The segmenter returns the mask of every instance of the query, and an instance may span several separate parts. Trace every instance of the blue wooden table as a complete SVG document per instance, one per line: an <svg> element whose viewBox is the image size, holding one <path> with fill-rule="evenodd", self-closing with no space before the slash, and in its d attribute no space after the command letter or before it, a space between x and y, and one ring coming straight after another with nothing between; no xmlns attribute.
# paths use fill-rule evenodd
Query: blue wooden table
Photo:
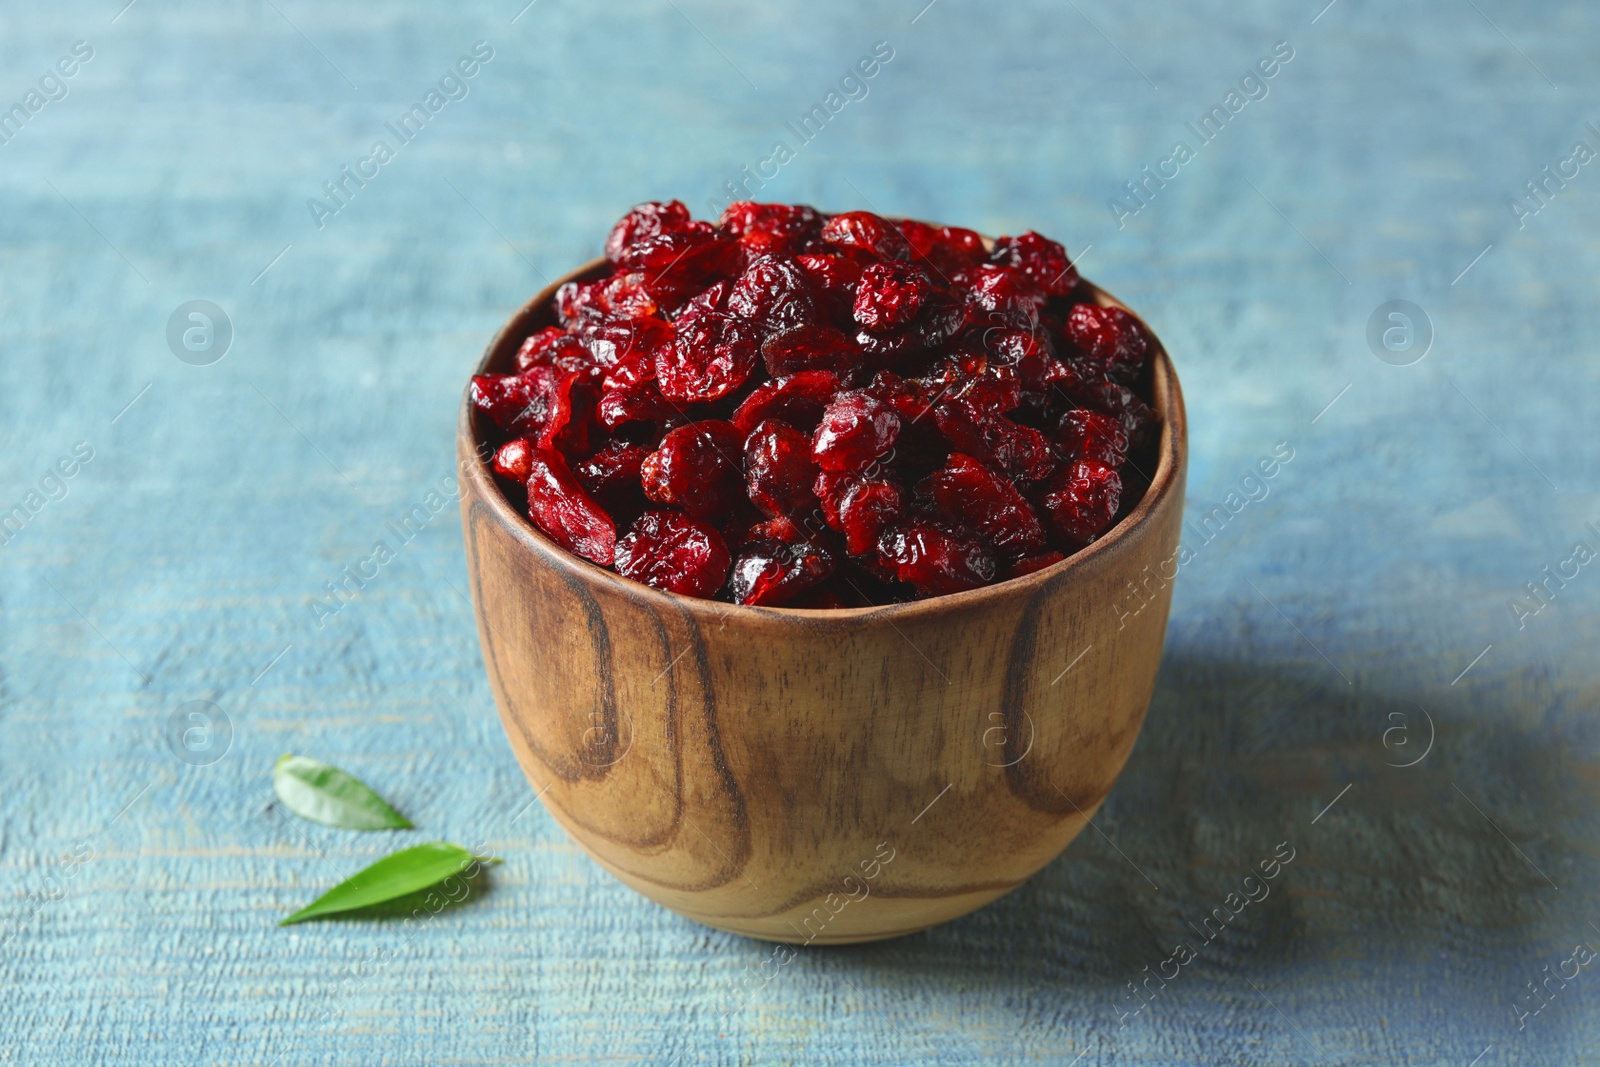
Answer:
<svg viewBox="0 0 1600 1067"><path fill-rule="evenodd" d="M1596 806L1600 796L1600 444L1596 437L1600 269L1600 8L1487 0L1005 4L950 0L857 4L312 3L307 0L77 0L0 12L0 210L0 1063L37 1065L551 1063L746 1064L1580 1064L1600 1062ZM1023 889L963 921L885 945L807 950L773 975L766 946L695 926L626 891L571 845L533 799L500 731L478 656L452 492L452 428L463 380L490 333L527 294L596 251L608 222L637 200L678 196L705 214L740 183L765 197L945 220L993 233L1034 227L1066 240L1088 275L1145 312L1177 359L1192 415L1189 525L1161 679L1142 739L1092 831ZM402 840L451 839L504 857L485 892L420 924L368 921L278 928L274 921L402 839L331 831L288 816L272 801L270 767L287 750L334 761L374 784L420 826ZM1251 474L1276 448L1293 456L1270 481Z"/></svg>

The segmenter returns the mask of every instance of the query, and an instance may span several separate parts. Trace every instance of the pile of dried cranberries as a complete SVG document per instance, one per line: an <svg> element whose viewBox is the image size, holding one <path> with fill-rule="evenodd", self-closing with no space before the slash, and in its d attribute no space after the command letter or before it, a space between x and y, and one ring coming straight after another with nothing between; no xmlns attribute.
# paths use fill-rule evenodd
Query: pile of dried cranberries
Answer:
<svg viewBox="0 0 1600 1067"><path fill-rule="evenodd" d="M952 593L1037 571L1094 541L1141 496L1159 420L1148 404L1147 333L1131 314L1091 302L1061 244L1032 232L986 244L974 231L852 212L829 216L803 206L733 202L717 225L693 220L682 203L640 204L617 223L604 243L609 270L559 288L545 326L522 341L513 373L475 376L470 389L504 491L542 531L570 552L662 590L744 604L823 608L878 604Z"/></svg>

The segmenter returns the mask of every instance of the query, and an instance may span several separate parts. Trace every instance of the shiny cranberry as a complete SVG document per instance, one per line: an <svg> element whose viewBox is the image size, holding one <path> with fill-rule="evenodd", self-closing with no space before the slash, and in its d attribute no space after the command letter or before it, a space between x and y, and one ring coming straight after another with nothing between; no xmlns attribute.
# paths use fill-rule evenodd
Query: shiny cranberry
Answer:
<svg viewBox="0 0 1600 1067"><path fill-rule="evenodd" d="M1065 456L1070 460L1090 460L1112 467L1120 467L1126 459L1129 442L1121 423L1111 416L1078 407L1065 413L1054 438Z"/></svg>
<svg viewBox="0 0 1600 1067"><path fill-rule="evenodd" d="M977 407L966 401L940 404L935 413L938 425L956 450L981 459L1015 479L1031 482L1045 478L1055 469L1057 462L1044 435L1031 427L1015 423L1001 415Z"/></svg>
<svg viewBox="0 0 1600 1067"><path fill-rule="evenodd" d="M994 558L986 553L975 538L955 532L932 522L914 521L890 527L879 539L878 550L882 558L893 570L896 580L911 585L923 596L933 596L959 592L987 584L994 579L997 570Z"/></svg>
<svg viewBox="0 0 1600 1067"><path fill-rule="evenodd" d="M741 275L729 294L727 306L729 312L758 326L764 334L776 333L817 321L817 314L809 280L804 272L792 258L769 256L755 261Z"/></svg>
<svg viewBox="0 0 1600 1067"><path fill-rule="evenodd" d="M643 240L687 227L691 220L690 212L682 202L674 200L666 203L651 202L638 205L619 220L609 233L605 243L605 256L613 263L620 262L624 250Z"/></svg>
<svg viewBox="0 0 1600 1067"><path fill-rule="evenodd" d="M496 475L524 488L531 471L531 458L532 442L523 438L517 438L507 442L498 449L493 457L492 468Z"/></svg>
<svg viewBox="0 0 1600 1067"><path fill-rule="evenodd" d="M727 510L739 492L742 440L738 432L730 423L709 420L678 427L668 432L663 438L658 449L642 462L641 479L646 497L659 503L676 505L696 516L714 516Z"/></svg>
<svg viewBox="0 0 1600 1067"><path fill-rule="evenodd" d="M816 426L828 401L841 385L839 376L831 371L811 370L771 379L754 388L733 413L730 420L739 431L746 434L765 418L777 418L799 429L810 431Z"/></svg>
<svg viewBox="0 0 1600 1067"><path fill-rule="evenodd" d="M744 464L747 492L751 501L768 516L793 515L809 511L817 506L817 499L811 488L819 469L812 457L810 436L777 419L767 419L754 428L744 442Z"/></svg>
<svg viewBox="0 0 1600 1067"><path fill-rule="evenodd" d="M977 532L985 544L1004 557L1016 559L1038 552L1046 547L1046 532L1036 512L1011 482L975 459L960 453L951 453L943 469L929 476L918 489L928 495L946 517Z"/></svg>
<svg viewBox="0 0 1600 1067"><path fill-rule="evenodd" d="M726 579L730 565L730 554L719 532L702 521L678 512L651 510L642 514L616 546L615 563L618 573L656 588L689 596L705 598L714 595Z"/></svg>
<svg viewBox="0 0 1600 1067"><path fill-rule="evenodd" d="M927 263L934 272L947 277L962 269L985 262L988 255L981 236L974 231L953 227L938 227L911 220L903 220L895 224L911 247L913 259Z"/></svg>
<svg viewBox="0 0 1600 1067"><path fill-rule="evenodd" d="M900 418L893 409L866 392L857 390L837 393L826 407L813 438L812 450L819 468L830 471L858 471L892 449L900 430Z"/></svg>
<svg viewBox="0 0 1600 1067"><path fill-rule="evenodd" d="M732 566L728 582L728 592L735 603L764 606L782 606L807 590L820 584L833 574L836 565L828 553L815 544L805 541L790 543L772 539L750 541L740 551Z"/></svg>
<svg viewBox="0 0 1600 1067"><path fill-rule="evenodd" d="M1075 288L1078 282L1078 275L1061 244L1031 231L1018 236L998 238L991 258L993 262L1018 270L1036 289L1050 296L1066 296Z"/></svg>
<svg viewBox="0 0 1600 1067"><path fill-rule="evenodd" d="M823 226L820 235L821 242L845 248L857 248L869 252L880 260L909 260L911 253L910 245L892 223L870 212L854 211L831 216Z"/></svg>
<svg viewBox="0 0 1600 1067"><path fill-rule="evenodd" d="M757 362L756 338L748 324L730 315L718 311L681 316L675 324L676 336L674 344L655 350L656 377L662 394L669 399L682 403L716 400L734 391L748 379Z"/></svg>
<svg viewBox="0 0 1600 1067"><path fill-rule="evenodd" d="M859 345L832 324L813 323L798 326L769 336L761 343L761 355L768 373L775 376L791 375L807 371L827 370L848 376L864 366L864 356Z"/></svg>
<svg viewBox="0 0 1600 1067"><path fill-rule="evenodd" d="M879 334L892 332L908 325L915 319L929 295L931 284L926 274L911 263L873 263L863 271L853 304L853 313L856 322L866 329Z"/></svg>
<svg viewBox="0 0 1600 1067"><path fill-rule="evenodd" d="M1072 307L1066 318L1064 330L1067 339L1080 351L1100 367L1103 373L1123 381L1134 381L1144 364L1149 346L1148 337L1139 321L1121 308L1100 306L1088 303L1079 303Z"/></svg>
<svg viewBox="0 0 1600 1067"><path fill-rule="evenodd" d="M729 204L724 210L719 225L732 236L739 237L755 234L769 235L800 242L816 238L823 224L823 216L814 209L805 205L766 204L747 201L737 201Z"/></svg>
<svg viewBox="0 0 1600 1067"><path fill-rule="evenodd" d="M1116 470L1104 464L1092 461L1078 461L1065 468L1056 475L1040 498L1041 507L1057 532L1075 546L1086 545L1094 540L1109 527L1119 507L1122 488L1121 479Z"/></svg>
<svg viewBox="0 0 1600 1067"><path fill-rule="evenodd" d="M560 453L544 448L530 449L527 494L529 514L534 524L564 549L604 566L613 564L616 538L615 525L610 516L583 490Z"/></svg>
<svg viewBox="0 0 1600 1067"><path fill-rule="evenodd" d="M847 550L851 555L863 555L872 551L886 528L901 519L905 513L904 493L898 483L882 479L862 479L851 476L836 497L835 508L837 519L833 526L845 535Z"/></svg>

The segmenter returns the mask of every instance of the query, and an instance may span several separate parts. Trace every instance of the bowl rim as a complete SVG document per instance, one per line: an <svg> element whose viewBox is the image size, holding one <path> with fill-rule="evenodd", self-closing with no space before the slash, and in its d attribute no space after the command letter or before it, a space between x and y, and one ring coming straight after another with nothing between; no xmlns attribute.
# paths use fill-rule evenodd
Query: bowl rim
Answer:
<svg viewBox="0 0 1600 1067"><path fill-rule="evenodd" d="M1136 318L1151 338L1152 397L1162 425L1156 470L1138 505L1100 538L1061 561L1035 572L973 589L903 603L842 608L799 608L744 605L668 592L628 578L574 554L554 542L511 504L495 481L482 439L476 431L469 381L463 389L457 432L459 465L498 524L572 580L606 587L627 599L644 602L662 610L686 613L698 622L722 622L737 616L748 622L807 623L887 621L893 623L980 607L984 603L1030 594L1090 568L1148 532L1158 509L1180 490L1187 442L1186 412L1178 378L1165 347L1141 316L1108 292L1081 276L1079 280L1099 306L1120 308ZM530 321L550 302L561 285L599 272L610 264L601 256L554 280L517 309L492 337L471 374L479 375L527 334Z"/></svg>

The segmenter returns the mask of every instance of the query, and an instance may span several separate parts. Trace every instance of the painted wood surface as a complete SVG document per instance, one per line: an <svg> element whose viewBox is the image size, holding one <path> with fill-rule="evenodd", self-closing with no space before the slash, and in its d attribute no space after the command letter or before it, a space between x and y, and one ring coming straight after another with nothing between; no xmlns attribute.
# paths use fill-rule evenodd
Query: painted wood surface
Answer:
<svg viewBox="0 0 1600 1067"><path fill-rule="evenodd" d="M1579 1064L1600 1062L1600 976L1573 961L1577 944L1600 945L1596 842L1600 507L1597 172L1573 146L1600 147L1594 6L1475 3L913 4L343 4L94 0L0 11L0 103L37 103L0 155L0 514L24 506L0 553L0 1061L23 1064L736 1063L859 1064ZM1150 318L1182 374L1191 422L1187 520L1163 664L1141 738L1091 829L1020 890L956 922L896 942L794 951L710 931L638 897L581 853L536 802L504 737L478 650L456 503L452 436L460 387L487 338L530 293L596 252L606 225L636 199L677 194L703 214L747 168L769 175L763 196L1060 235L1094 278ZM387 849L437 837L503 856L482 893L425 921L273 924ZM285 750L332 761L369 781L420 828L382 837L305 824L273 804L269 769ZM179 308L200 299L222 307L232 331L210 335ZM1411 301L1408 327L1380 307Z"/></svg>

